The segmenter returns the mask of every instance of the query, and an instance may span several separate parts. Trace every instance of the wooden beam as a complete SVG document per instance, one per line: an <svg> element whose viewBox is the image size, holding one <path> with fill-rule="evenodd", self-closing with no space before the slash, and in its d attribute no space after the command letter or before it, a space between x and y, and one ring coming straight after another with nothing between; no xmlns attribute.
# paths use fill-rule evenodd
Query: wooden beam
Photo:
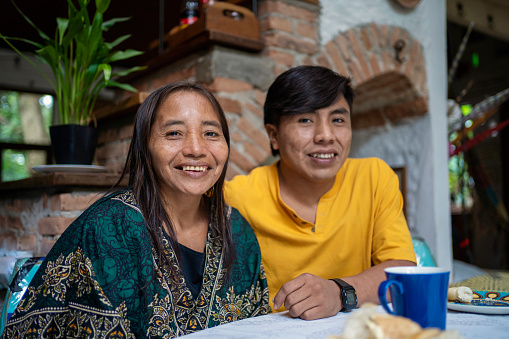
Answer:
<svg viewBox="0 0 509 339"><path fill-rule="evenodd" d="M481 0L447 0L447 20L463 26L468 26L470 21L474 21L475 24L473 29L493 37L507 41L509 41L509 10L509 1Z"/></svg>
<svg viewBox="0 0 509 339"><path fill-rule="evenodd" d="M144 100L148 97L150 93L146 92L137 92L131 96L117 103L108 104L94 111L94 114L97 120L101 120L105 118L109 118L129 113L135 112Z"/></svg>
<svg viewBox="0 0 509 339"><path fill-rule="evenodd" d="M112 187L119 179L121 175L108 173L81 173L75 172L71 173L63 172L54 172L56 173L44 174L38 174L26 179L6 182L0 182L0 193L5 194L8 192L17 191L15 192L40 190L50 188L58 189L59 188L63 189L71 187L94 187L103 189ZM127 181L123 181L123 185L127 185Z"/></svg>

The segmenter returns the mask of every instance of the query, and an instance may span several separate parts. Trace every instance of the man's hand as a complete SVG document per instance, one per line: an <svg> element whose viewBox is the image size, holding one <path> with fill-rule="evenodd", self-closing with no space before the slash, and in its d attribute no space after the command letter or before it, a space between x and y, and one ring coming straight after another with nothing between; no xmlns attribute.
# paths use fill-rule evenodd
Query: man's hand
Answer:
<svg viewBox="0 0 509 339"><path fill-rule="evenodd" d="M292 317L299 317L305 320L311 320L333 316L337 314L342 309L342 305L339 287L335 282L321 278L313 274L305 273L283 285L274 298L274 309L279 309L283 304Z"/></svg>

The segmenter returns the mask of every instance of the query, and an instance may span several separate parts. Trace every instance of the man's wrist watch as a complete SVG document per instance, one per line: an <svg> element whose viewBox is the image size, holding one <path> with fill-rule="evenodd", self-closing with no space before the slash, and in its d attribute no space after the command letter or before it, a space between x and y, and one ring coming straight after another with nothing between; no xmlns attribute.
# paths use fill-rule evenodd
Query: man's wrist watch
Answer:
<svg viewBox="0 0 509 339"><path fill-rule="evenodd" d="M340 288L341 293L340 294L343 306L342 310L349 311L356 308L357 306L357 295L355 290L353 286L340 279L336 278L332 278L334 279L329 279L335 282Z"/></svg>

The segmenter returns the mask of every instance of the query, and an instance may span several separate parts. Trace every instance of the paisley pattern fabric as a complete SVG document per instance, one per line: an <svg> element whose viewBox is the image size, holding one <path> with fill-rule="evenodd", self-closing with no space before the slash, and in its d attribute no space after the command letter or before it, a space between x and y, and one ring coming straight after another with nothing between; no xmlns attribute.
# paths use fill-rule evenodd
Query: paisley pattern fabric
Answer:
<svg viewBox="0 0 509 339"><path fill-rule="evenodd" d="M197 298L193 298L181 274L176 281L170 278L169 270L159 264L145 227L143 218L131 192L125 191L101 199L89 208L65 231L47 256L6 327L0 338L171 338L237 320L269 313L268 290L258 244L250 226L236 210L232 209L231 218L232 228L237 254L237 259L227 280L223 279L222 240L209 230L205 249L206 255L202 288ZM179 272L177 260L169 239L163 238L164 250L173 266Z"/></svg>

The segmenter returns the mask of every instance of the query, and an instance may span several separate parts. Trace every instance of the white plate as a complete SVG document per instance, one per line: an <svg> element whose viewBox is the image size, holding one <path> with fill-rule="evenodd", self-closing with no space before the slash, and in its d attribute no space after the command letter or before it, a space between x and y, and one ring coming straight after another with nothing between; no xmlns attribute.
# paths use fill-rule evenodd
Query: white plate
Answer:
<svg viewBox="0 0 509 339"><path fill-rule="evenodd" d="M107 171L106 167L102 166L88 165L39 165L37 166L33 166L32 169L38 172L48 173L61 172L78 172L99 173Z"/></svg>
<svg viewBox="0 0 509 339"><path fill-rule="evenodd" d="M497 315L509 314L509 306L481 306L468 304L464 304L449 302L447 305L448 309L456 311L466 312L470 313L489 314L499 314Z"/></svg>

